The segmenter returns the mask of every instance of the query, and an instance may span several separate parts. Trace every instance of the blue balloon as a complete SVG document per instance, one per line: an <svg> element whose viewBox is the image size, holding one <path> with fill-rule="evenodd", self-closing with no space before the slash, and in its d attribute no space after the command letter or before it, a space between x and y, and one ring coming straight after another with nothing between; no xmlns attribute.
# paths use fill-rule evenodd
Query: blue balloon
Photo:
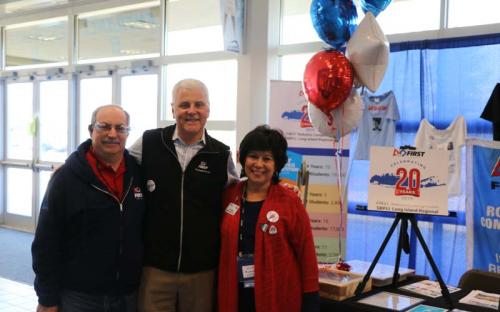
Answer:
<svg viewBox="0 0 500 312"><path fill-rule="evenodd" d="M357 12L352 0L313 0L310 9L310 13L313 25L317 33L322 40L334 48L339 49L349 40L357 25Z"/></svg>
<svg viewBox="0 0 500 312"><path fill-rule="evenodd" d="M375 17L381 12L386 9L389 4L390 4L391 0L361 0L361 7L364 13L371 12Z"/></svg>

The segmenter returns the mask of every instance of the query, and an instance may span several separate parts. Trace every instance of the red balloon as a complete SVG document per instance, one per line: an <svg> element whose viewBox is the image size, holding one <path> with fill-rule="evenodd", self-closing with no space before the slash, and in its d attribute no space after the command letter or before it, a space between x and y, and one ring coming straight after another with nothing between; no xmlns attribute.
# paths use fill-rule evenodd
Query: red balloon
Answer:
<svg viewBox="0 0 500 312"><path fill-rule="evenodd" d="M308 101L315 105L320 110L327 114L345 101L348 97L351 91L353 84L353 71L350 62L342 53L333 50L321 51L317 53L310 59L305 68L303 80L303 88L307 97Z"/></svg>

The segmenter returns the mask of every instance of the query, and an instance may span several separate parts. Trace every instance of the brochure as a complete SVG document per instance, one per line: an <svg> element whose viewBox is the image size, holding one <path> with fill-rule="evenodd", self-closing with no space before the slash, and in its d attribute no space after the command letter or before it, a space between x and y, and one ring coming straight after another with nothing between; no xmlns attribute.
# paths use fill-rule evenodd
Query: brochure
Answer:
<svg viewBox="0 0 500 312"><path fill-rule="evenodd" d="M427 280L423 280L418 282L406 285L399 287L399 289L426 296L430 297L435 298L442 296L441 289L439 282L435 281ZM451 293L461 290L458 288L447 285L448 291Z"/></svg>
<svg viewBox="0 0 500 312"><path fill-rule="evenodd" d="M479 306L493 309L498 310L499 306L500 294L489 293L477 290L472 290L468 295L463 298L459 300L460 303Z"/></svg>
<svg viewBox="0 0 500 312"><path fill-rule="evenodd" d="M360 303L380 307L394 311L402 311L418 304L424 301L424 299L414 297L406 296L388 292L383 291L374 295L365 298L358 301Z"/></svg>
<svg viewBox="0 0 500 312"><path fill-rule="evenodd" d="M421 304L407 311L408 312L444 312L449 311L446 309L437 307L426 305Z"/></svg>
<svg viewBox="0 0 500 312"><path fill-rule="evenodd" d="M373 285L379 287L391 284L395 268L394 266L380 263L377 263L371 275ZM362 261L358 260L351 260L346 262L351 266L351 272L364 275L366 274L371 264L371 262ZM414 270L409 268L399 267L399 281L406 279L410 275L414 274Z"/></svg>

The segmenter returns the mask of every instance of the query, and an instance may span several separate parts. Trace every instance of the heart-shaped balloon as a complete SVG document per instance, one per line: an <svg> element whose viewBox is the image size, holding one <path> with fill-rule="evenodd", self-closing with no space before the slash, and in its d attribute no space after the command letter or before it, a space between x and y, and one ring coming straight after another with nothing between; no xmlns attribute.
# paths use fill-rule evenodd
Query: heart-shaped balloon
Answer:
<svg viewBox="0 0 500 312"><path fill-rule="evenodd" d="M346 101L328 114L325 114L311 103L308 104L308 112L309 118L314 128L323 135L334 138L338 140L356 128L362 116L363 110L363 106L361 98L355 89L352 89L351 93Z"/></svg>
<svg viewBox="0 0 500 312"><path fill-rule="evenodd" d="M374 16L378 16L379 13L386 9L389 4L390 4L391 0L361 0L360 3L362 9L364 13L371 12Z"/></svg>
<svg viewBox="0 0 500 312"><path fill-rule="evenodd" d="M390 53L388 40L380 27L372 13L368 12L363 19L347 44L346 54L350 61L354 69L355 78L361 82L361 84L366 86L370 91L375 92L381 84L387 68Z"/></svg>
<svg viewBox="0 0 500 312"><path fill-rule="evenodd" d="M314 28L321 39L326 43L336 49L340 49L349 39L356 27L357 21L357 12L355 6L351 0L312 0L310 8L310 14Z"/></svg>
<svg viewBox="0 0 500 312"><path fill-rule="evenodd" d="M350 94L353 83L353 72L349 60L340 52L333 50L319 51L310 59L305 68L303 82L303 88L308 101L312 103L326 114L344 102Z"/></svg>

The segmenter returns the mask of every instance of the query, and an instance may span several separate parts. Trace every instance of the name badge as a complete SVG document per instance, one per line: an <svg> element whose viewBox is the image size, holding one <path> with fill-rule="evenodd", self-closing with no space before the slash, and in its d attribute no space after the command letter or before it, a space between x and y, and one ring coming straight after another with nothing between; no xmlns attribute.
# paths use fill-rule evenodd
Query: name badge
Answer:
<svg viewBox="0 0 500 312"><path fill-rule="evenodd" d="M239 208L239 206L233 203L231 203L226 207L225 212L231 215L235 215Z"/></svg>
<svg viewBox="0 0 500 312"><path fill-rule="evenodd" d="M244 288L250 288L254 287L254 278L255 274L254 267L254 258L252 254L248 254L250 255L242 255L237 257L239 276L239 281L243 284Z"/></svg>

